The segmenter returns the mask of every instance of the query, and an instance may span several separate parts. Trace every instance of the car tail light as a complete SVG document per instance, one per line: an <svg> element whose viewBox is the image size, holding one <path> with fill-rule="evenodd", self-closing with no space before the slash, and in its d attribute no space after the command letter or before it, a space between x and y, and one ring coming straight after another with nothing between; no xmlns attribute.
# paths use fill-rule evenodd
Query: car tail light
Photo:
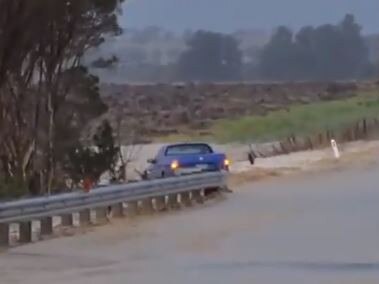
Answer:
<svg viewBox="0 0 379 284"><path fill-rule="evenodd" d="M231 163L230 160L226 159L225 158L223 165L226 170L230 170L229 169Z"/></svg>
<svg viewBox="0 0 379 284"><path fill-rule="evenodd" d="M224 161L224 166L230 166L230 160L226 159Z"/></svg>
<svg viewBox="0 0 379 284"><path fill-rule="evenodd" d="M177 161L173 161L171 164L171 169L173 170L177 170L179 167L179 162Z"/></svg>

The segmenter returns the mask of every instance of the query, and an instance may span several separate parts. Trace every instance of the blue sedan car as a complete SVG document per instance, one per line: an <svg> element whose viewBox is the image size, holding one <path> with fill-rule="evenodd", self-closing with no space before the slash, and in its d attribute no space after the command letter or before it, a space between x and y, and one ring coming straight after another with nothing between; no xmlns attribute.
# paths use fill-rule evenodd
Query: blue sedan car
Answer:
<svg viewBox="0 0 379 284"><path fill-rule="evenodd" d="M154 159L147 160L151 164L145 172L145 177L148 179L152 179L186 175L204 172L220 171L224 170L229 171L230 162L229 161L224 153L216 153L209 144L202 143L187 143L183 144L175 144L167 145L161 148Z"/></svg>

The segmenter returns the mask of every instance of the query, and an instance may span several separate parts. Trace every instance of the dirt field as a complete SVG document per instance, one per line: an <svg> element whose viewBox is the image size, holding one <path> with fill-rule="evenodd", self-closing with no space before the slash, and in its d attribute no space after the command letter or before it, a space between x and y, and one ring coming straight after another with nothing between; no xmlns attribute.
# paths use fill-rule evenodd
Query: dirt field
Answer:
<svg viewBox="0 0 379 284"><path fill-rule="evenodd" d="M201 137L207 137L209 128L216 120L237 118L250 115L264 115L271 111L285 109L294 104L307 104L315 102L335 100L342 100L356 95L358 92L373 88L373 84L367 83L326 83L298 83L276 84L205 84L197 85L193 84L179 85L145 85L139 86L110 84L101 86L104 100L109 105L109 111L104 116L92 123L87 135L93 132L100 121L107 119L115 126L120 126L121 140L125 143L130 142L131 137L140 141L154 141L154 138L191 133L196 133Z"/></svg>

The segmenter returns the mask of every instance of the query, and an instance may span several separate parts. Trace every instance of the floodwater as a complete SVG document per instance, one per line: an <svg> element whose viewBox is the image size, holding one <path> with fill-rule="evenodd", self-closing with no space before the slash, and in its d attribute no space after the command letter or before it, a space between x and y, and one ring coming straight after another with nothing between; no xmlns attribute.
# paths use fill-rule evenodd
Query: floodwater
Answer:
<svg viewBox="0 0 379 284"><path fill-rule="evenodd" d="M219 200L207 205L184 210L180 212L129 221L119 221L112 225L98 228L93 232L73 237L52 240L13 249L0 255L0 284L27 283L75 284L90 283L94 284L171 283L189 284L198 283L243 283L320 284L379 283L379 166L368 166L363 168L280 179L245 186L223 200Z"/></svg>

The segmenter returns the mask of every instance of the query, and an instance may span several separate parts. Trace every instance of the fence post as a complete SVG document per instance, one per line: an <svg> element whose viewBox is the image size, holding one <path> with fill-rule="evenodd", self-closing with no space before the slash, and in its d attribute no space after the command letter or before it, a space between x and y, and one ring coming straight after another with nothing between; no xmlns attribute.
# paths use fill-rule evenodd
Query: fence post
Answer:
<svg viewBox="0 0 379 284"><path fill-rule="evenodd" d="M341 155L337 144L335 140L333 139L331 140L331 144L333 151L334 155L336 159L340 159Z"/></svg>
<svg viewBox="0 0 379 284"><path fill-rule="evenodd" d="M368 135L368 130L367 121L366 119L363 119L363 133L365 137L366 139Z"/></svg>

